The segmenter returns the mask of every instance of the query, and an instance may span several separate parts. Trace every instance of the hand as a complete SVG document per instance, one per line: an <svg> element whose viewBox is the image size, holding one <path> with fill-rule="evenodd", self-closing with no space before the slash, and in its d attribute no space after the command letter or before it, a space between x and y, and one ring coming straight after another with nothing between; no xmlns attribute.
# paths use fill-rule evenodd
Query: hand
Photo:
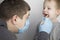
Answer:
<svg viewBox="0 0 60 40"><path fill-rule="evenodd" d="M50 19L48 18L44 18L44 22L40 24L39 28L39 32L43 31L48 33L48 35L51 31L53 27L52 28L52 23Z"/></svg>

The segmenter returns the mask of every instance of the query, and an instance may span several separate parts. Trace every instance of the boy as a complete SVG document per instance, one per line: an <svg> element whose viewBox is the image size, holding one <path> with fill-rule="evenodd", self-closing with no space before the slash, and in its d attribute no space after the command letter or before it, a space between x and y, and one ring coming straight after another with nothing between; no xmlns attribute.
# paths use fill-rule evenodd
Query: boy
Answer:
<svg viewBox="0 0 60 40"><path fill-rule="evenodd" d="M16 38L14 34L15 32L19 32L20 29L23 29L27 19L29 18L29 14L30 8L28 4L23 0L4 0L0 5L0 40L16 40Z"/></svg>
<svg viewBox="0 0 60 40"><path fill-rule="evenodd" d="M50 40L60 40L60 24L57 19L57 18L60 14L59 15L60 11L60 0L45 0L44 2L43 15L44 15L43 22L40 24L39 29L39 34L37 35L38 37L35 38L38 40L48 40L49 38L49 34L50 36ZM38 36L38 35L39 35L40 36Z"/></svg>

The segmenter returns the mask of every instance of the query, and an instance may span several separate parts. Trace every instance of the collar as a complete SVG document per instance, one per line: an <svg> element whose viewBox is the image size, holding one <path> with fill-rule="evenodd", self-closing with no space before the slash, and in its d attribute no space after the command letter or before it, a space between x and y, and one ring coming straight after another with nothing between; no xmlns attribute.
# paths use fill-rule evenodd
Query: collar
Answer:
<svg viewBox="0 0 60 40"><path fill-rule="evenodd" d="M6 21L5 21L1 19L0 20L0 26L3 27L7 28L7 24Z"/></svg>

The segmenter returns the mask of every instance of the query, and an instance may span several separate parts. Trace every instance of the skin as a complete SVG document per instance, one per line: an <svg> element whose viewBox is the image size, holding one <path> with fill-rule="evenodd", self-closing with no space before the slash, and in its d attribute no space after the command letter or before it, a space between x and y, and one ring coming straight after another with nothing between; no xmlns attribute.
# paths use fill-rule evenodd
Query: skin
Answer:
<svg viewBox="0 0 60 40"><path fill-rule="evenodd" d="M18 32L18 28L22 29L20 28L24 28L23 27L26 21L30 14L29 15L29 11L27 11L27 13L23 16L22 20L20 17L16 15L15 15L10 19L7 21L6 20L8 29L9 30L12 32ZM17 29L16 24L18 27Z"/></svg>
<svg viewBox="0 0 60 40"><path fill-rule="evenodd" d="M57 16L58 16L60 11L58 11L60 10L56 8L56 3L53 1L45 1L44 4L43 8L44 6L43 11L44 18L45 17L51 18L50 19L54 22L58 21L57 20ZM48 14L46 16L44 14Z"/></svg>

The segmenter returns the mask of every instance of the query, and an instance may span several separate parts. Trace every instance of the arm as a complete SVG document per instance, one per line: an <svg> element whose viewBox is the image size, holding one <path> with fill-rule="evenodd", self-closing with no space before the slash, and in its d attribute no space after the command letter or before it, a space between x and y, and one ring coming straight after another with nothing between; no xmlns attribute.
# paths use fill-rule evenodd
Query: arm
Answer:
<svg viewBox="0 0 60 40"><path fill-rule="evenodd" d="M48 40L49 39L49 35L52 29L52 23L47 17L44 21L44 23L39 25L38 30L39 28L39 33L37 33L34 39L35 40Z"/></svg>
<svg viewBox="0 0 60 40"><path fill-rule="evenodd" d="M34 38L34 40L48 40L49 38L49 34L43 31L38 33L37 33Z"/></svg>

